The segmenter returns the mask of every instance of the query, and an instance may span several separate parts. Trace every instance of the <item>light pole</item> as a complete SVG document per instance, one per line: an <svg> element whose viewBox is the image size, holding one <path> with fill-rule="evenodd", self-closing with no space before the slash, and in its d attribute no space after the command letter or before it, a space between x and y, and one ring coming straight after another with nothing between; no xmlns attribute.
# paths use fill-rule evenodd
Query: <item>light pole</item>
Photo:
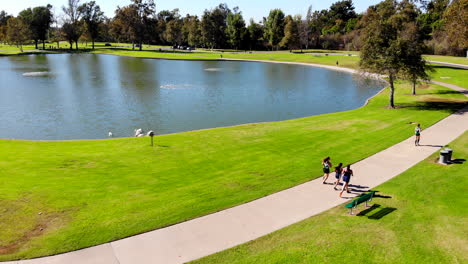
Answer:
<svg viewBox="0 0 468 264"><path fill-rule="evenodd" d="M151 140L151 145L153 148L153 138L155 134L153 131L149 131L148 134L150 136Z"/></svg>

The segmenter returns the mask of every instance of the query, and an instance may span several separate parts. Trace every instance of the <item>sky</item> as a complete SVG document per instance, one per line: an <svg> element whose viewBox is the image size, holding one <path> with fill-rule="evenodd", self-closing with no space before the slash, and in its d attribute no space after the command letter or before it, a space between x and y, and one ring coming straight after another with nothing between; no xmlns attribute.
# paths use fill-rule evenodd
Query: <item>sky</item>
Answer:
<svg viewBox="0 0 468 264"><path fill-rule="evenodd" d="M282 9L285 13L293 15L298 14L305 15L309 6L312 5L312 10L317 10L328 9L332 3L339 1L337 0L311 0L307 1L301 0L241 0L234 1L224 0L155 0L157 12L164 10L172 10L178 7L181 15L184 16L188 13L192 15L201 15L205 9L210 9L216 6L220 3L226 3L230 9L238 6L246 21L253 17L257 23L264 17L266 17L271 9L278 8ZM8 13L16 16L20 11L29 7L42 6L50 4L54 7L54 13L58 14L62 13L60 8L67 3L67 0L0 0L0 10L4 10ZM131 0L95 0L104 12L107 17L112 17L117 6L125 6L129 4ZM363 12L371 5L376 4L382 0L353 0L355 9L358 13ZM81 0L82 3L92 1L90 0Z"/></svg>

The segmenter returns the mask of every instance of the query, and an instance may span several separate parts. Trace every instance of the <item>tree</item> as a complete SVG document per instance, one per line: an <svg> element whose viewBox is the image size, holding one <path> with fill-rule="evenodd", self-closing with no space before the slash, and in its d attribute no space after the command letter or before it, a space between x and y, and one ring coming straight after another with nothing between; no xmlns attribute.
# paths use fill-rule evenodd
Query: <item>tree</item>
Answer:
<svg viewBox="0 0 468 264"><path fill-rule="evenodd" d="M240 46L245 34L246 34L245 22L240 11L239 11L238 7L236 7L232 10L235 12L230 12L227 17L227 25L226 32L228 37L228 41L231 46L237 50L238 50Z"/></svg>
<svg viewBox="0 0 468 264"><path fill-rule="evenodd" d="M468 49L468 0L454 0L447 9L444 15L446 22L446 30L448 34L450 44L455 47L463 49ZM466 54L468 58L468 50Z"/></svg>
<svg viewBox="0 0 468 264"><path fill-rule="evenodd" d="M151 20L155 13L155 4L153 0L130 0L134 3L128 6L134 11L130 14L133 14L129 22L134 39L139 46L139 50L142 51L143 41L149 38L148 36L151 29Z"/></svg>
<svg viewBox="0 0 468 264"><path fill-rule="evenodd" d="M95 40L99 35L99 28L105 19L104 14L101 10L99 5L97 5L95 1L88 2L90 3L85 3L78 8L78 11L82 14L81 18L85 27L85 29L89 36L92 42L92 49L95 49Z"/></svg>
<svg viewBox="0 0 468 264"><path fill-rule="evenodd" d="M166 29L164 33L165 39L169 43L178 45L182 44L183 40L183 31L182 33L183 21L178 17L176 18L171 20L166 24Z"/></svg>
<svg viewBox="0 0 468 264"><path fill-rule="evenodd" d="M291 50L297 48L300 44L300 40L298 26L298 21L297 21L289 15L289 16L286 17L285 22L286 24L284 28L284 36L280 43L278 44L282 47L285 47Z"/></svg>
<svg viewBox="0 0 468 264"><path fill-rule="evenodd" d="M221 4L215 8L211 10L205 10L203 16L202 15L201 28L202 38L205 45L212 49L218 47L224 47L226 40L226 22L228 14L231 12L226 4Z"/></svg>
<svg viewBox="0 0 468 264"><path fill-rule="evenodd" d="M193 16L187 15L184 19L183 32L184 38L188 45L192 46L196 46L200 45L201 41L201 35L200 22L197 16Z"/></svg>
<svg viewBox="0 0 468 264"><path fill-rule="evenodd" d="M417 13L414 5L405 0L398 4L395 0L385 0L375 6L369 7L363 18L365 27L363 29L363 45L359 64L362 70L387 75L389 80L390 90L389 106L394 109L394 93L395 89L394 84L395 79L399 77L406 77L412 74L421 74L419 67L425 65L420 48L422 44L422 38L411 36L419 31L415 28ZM418 48L412 48L417 44Z"/></svg>
<svg viewBox="0 0 468 264"><path fill-rule="evenodd" d="M280 9L274 9L270 11L268 18L266 18L264 22L265 28L264 36L265 40L267 40L272 49L276 47L276 49L278 49L278 45L283 38L284 36L284 32L285 16L282 10Z"/></svg>
<svg viewBox="0 0 468 264"><path fill-rule="evenodd" d="M252 19L251 18L250 23L250 24L247 29L248 30L249 42L249 48L250 50L255 49L257 49L263 46L263 42L264 28L261 24L257 23Z"/></svg>
<svg viewBox="0 0 468 264"><path fill-rule="evenodd" d="M29 29L29 26L20 18L18 18L12 17L8 19L7 24L7 38L8 42L14 44L19 48L22 53L23 51L22 45L28 40L29 40L29 36L31 33Z"/></svg>
<svg viewBox="0 0 468 264"><path fill-rule="evenodd" d="M62 9L65 15L65 21L62 27L63 34L65 38L69 41L71 51L73 48L73 43L77 44L76 45L76 49L78 50L78 41L82 33L82 27L80 21L81 15L81 11L79 7L80 0L68 0L68 6L62 6Z"/></svg>
<svg viewBox="0 0 468 264"><path fill-rule="evenodd" d="M0 11L0 41L6 41L7 37L7 24L8 20L13 16L7 14L5 11Z"/></svg>
<svg viewBox="0 0 468 264"><path fill-rule="evenodd" d="M311 37L311 26L310 26L312 19L312 6L309 6L305 19L300 19L300 21L298 25L301 45L301 51L303 46L306 49L308 49Z"/></svg>
<svg viewBox="0 0 468 264"><path fill-rule="evenodd" d="M19 17L28 25L30 33L30 38L34 40L35 44L35 48L38 49L38 42L42 39L43 49L45 49L45 41L47 38L48 32L53 21L53 15L51 11L52 7L50 4L46 6L41 6L33 8L34 9L29 8L24 10L19 13Z"/></svg>

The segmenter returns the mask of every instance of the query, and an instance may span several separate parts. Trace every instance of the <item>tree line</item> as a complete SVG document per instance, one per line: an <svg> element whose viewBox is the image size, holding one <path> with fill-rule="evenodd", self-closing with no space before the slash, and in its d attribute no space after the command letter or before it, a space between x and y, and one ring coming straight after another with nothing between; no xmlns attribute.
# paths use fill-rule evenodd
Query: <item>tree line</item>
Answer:
<svg viewBox="0 0 468 264"><path fill-rule="evenodd" d="M44 49L46 42L56 42L60 49L60 41L68 41L71 49L78 48L78 41L90 41L94 50L94 41L132 43L141 50L144 43L164 45L200 47L211 49L260 50L275 50L284 49L291 50L315 48L353 50L362 50L366 28L373 23L372 19L384 19L373 15L376 7L386 2L396 6L406 2L414 7L411 17L418 35L424 43L423 52L430 54L462 55L467 48L468 0L421 0L385 1L370 7L362 14L356 13L352 0L344 0L333 3L328 9L314 11L309 7L305 16L297 15L287 15L280 9L270 10L268 16L257 22L252 19L247 23L238 7L230 8L224 3L213 8L205 10L201 16L187 14L183 17L177 9L156 12L156 5L153 0L130 0L129 5L116 8L113 18L105 17L96 1L84 2L80 0L70 0L61 8L62 14L58 16L53 14L51 5L34 7L23 10L16 17L0 11L0 40L21 47L22 43L34 42L37 48L40 41Z"/></svg>

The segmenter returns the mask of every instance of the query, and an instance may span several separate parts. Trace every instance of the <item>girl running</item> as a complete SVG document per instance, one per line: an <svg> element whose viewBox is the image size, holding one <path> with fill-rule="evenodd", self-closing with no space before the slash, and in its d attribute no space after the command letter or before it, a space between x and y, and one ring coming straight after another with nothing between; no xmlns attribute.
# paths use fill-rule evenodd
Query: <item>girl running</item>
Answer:
<svg viewBox="0 0 468 264"><path fill-rule="evenodd" d="M350 193L349 188L349 182L352 175L353 177L353 172L350 167L352 165L346 165L348 166L344 169L343 170L343 180L345 183L339 196L342 197L342 194L346 188L346 193Z"/></svg>
<svg viewBox="0 0 468 264"><path fill-rule="evenodd" d="M340 163L339 164L336 168L335 166L334 172L335 170L335 176L336 180L334 185L334 189L337 190L337 188L336 188L340 182L340 180L342 172L342 165L344 164Z"/></svg>
<svg viewBox="0 0 468 264"><path fill-rule="evenodd" d="M323 184L326 184L326 180L328 179L330 171L331 166L332 168L332 163L330 162L331 158L330 157L326 157L322 162L324 175L323 176Z"/></svg>
<svg viewBox="0 0 468 264"><path fill-rule="evenodd" d="M415 146L420 146L419 141L420 141L420 137L422 129L421 130L420 124L417 124L417 127L415 129Z"/></svg>

